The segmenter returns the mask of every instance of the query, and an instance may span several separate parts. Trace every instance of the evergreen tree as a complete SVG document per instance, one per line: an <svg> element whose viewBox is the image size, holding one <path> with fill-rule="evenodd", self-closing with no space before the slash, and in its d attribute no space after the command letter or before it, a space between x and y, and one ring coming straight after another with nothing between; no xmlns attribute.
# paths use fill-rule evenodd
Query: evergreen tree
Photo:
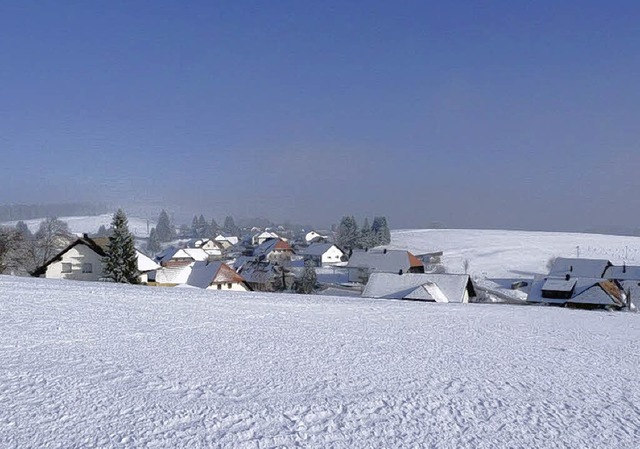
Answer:
<svg viewBox="0 0 640 449"><path fill-rule="evenodd" d="M192 221L191 230L191 237L193 238L197 238L199 237L198 232L198 218L195 214Z"/></svg>
<svg viewBox="0 0 640 449"><path fill-rule="evenodd" d="M161 251L161 245L157 235L157 233L155 228L151 228L149 239L147 243L147 251L152 255L154 255Z"/></svg>
<svg viewBox="0 0 640 449"><path fill-rule="evenodd" d="M358 244L359 236L357 224L355 218L352 216L344 216L341 221L338 227L336 239L339 246L344 249L347 250L355 248Z"/></svg>
<svg viewBox="0 0 640 449"><path fill-rule="evenodd" d="M358 247L360 248L367 249L371 248L375 246L374 237L371 228L369 224L368 218L364 218L364 222L359 234Z"/></svg>
<svg viewBox="0 0 640 449"><path fill-rule="evenodd" d="M201 214L197 220L197 237L200 238L205 238L208 236L209 232L209 225L208 223L202 214Z"/></svg>
<svg viewBox="0 0 640 449"><path fill-rule="evenodd" d="M101 237L106 237L110 235L110 228L108 229L104 226L106 225L101 225L98 230L96 234L96 236Z"/></svg>
<svg viewBox="0 0 640 449"><path fill-rule="evenodd" d="M158 222L156 228L157 236L160 242L167 242L172 240L175 236L175 231L173 227L170 222L169 217L166 211L162 210L159 216Z"/></svg>
<svg viewBox="0 0 640 449"><path fill-rule="evenodd" d="M107 255L104 259L104 272L107 277L115 282L133 284L138 283L137 256L134 244L134 236L129 232L127 217L122 209L118 209L113 217L112 226L113 231L109 239L107 251Z"/></svg>
<svg viewBox="0 0 640 449"><path fill-rule="evenodd" d="M212 218L211 222L209 226L209 230L210 234L208 237L211 238L215 238L219 232L220 230L220 228L216 221Z"/></svg>
<svg viewBox="0 0 640 449"><path fill-rule="evenodd" d="M21 236L23 240L28 241L32 240L34 237L33 235L24 221L18 221L16 225L16 230Z"/></svg>
<svg viewBox="0 0 640 449"><path fill-rule="evenodd" d="M301 277L298 281L298 292L301 293L308 294L312 293L315 289L317 281L317 275L315 269L311 260L307 260L304 265L304 269Z"/></svg>
<svg viewBox="0 0 640 449"><path fill-rule="evenodd" d="M375 217L373 221L372 228L373 239L376 246L381 245L388 245L391 241L390 235L390 231L387 222L386 217Z"/></svg>
<svg viewBox="0 0 640 449"><path fill-rule="evenodd" d="M239 236L240 232L240 230L236 225L232 216L227 216L224 221L223 230L226 234L234 236Z"/></svg>

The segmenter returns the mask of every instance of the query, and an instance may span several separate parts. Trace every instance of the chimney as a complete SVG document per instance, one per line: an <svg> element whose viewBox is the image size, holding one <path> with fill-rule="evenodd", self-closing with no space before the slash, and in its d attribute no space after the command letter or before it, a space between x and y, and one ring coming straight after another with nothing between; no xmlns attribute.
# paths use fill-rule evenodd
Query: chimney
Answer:
<svg viewBox="0 0 640 449"><path fill-rule="evenodd" d="M386 247L383 251L383 254L387 254L387 250Z"/></svg>
<svg viewBox="0 0 640 449"><path fill-rule="evenodd" d="M401 275L403 275L403 271L404 270L400 269L398 274Z"/></svg>
<svg viewBox="0 0 640 449"><path fill-rule="evenodd" d="M84 239L88 239L89 237L87 233L83 233L82 235Z"/></svg>
<svg viewBox="0 0 640 449"><path fill-rule="evenodd" d="M569 281L571 277L570 274L567 273L565 277L565 280L568 281Z"/></svg>
<svg viewBox="0 0 640 449"><path fill-rule="evenodd" d="M626 273L626 262L624 262L623 265L623 273Z"/></svg>
<svg viewBox="0 0 640 449"><path fill-rule="evenodd" d="M572 264L569 268L569 271L572 272L573 270L573 266Z"/></svg>

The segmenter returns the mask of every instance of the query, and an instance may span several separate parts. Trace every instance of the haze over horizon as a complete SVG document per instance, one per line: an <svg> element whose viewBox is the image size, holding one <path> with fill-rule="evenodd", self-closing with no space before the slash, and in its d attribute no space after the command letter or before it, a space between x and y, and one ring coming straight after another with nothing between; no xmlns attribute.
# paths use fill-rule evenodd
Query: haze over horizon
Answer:
<svg viewBox="0 0 640 449"><path fill-rule="evenodd" d="M64 3L17 2L0 5L0 203L104 202L129 208L165 208L184 215L255 217L323 225L337 222L344 215L367 216L386 215L394 228L424 227L436 221L446 227L572 230L640 224L640 150L639 29L640 3L629 1L534 2L333 2L158 2Z"/></svg>

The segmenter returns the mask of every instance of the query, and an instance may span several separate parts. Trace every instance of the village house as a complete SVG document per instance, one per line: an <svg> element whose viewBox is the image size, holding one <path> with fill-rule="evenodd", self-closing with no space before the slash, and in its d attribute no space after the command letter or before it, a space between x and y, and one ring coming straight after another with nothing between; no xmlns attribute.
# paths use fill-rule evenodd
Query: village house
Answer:
<svg viewBox="0 0 640 449"><path fill-rule="evenodd" d="M245 260L241 267L238 269L238 273L242 276L254 291L270 292L291 289L295 280L295 275L282 265L277 265L267 260L259 260L253 259L251 260Z"/></svg>
<svg viewBox="0 0 640 449"><path fill-rule="evenodd" d="M589 308L607 308L620 309L627 306L627 297L623 287L618 281L599 278L571 277L568 273L565 277L539 276L534 279L527 298L527 302L563 306Z"/></svg>
<svg viewBox="0 0 640 449"><path fill-rule="evenodd" d="M214 241L221 245L223 250L226 250L231 247L238 244L239 242L239 238L235 236L231 236L223 234L220 234L214 238Z"/></svg>
<svg viewBox="0 0 640 449"><path fill-rule="evenodd" d="M366 283L370 275L377 272L382 273L424 273L424 266L421 260L411 253L403 250L373 249L371 250L359 250L353 251L349 257L349 261L345 267L349 270L349 281L356 282Z"/></svg>
<svg viewBox="0 0 640 449"><path fill-rule="evenodd" d="M324 243L328 241L328 236L326 235L321 234L314 230L307 232L304 237L304 239L307 244L316 243Z"/></svg>
<svg viewBox="0 0 640 449"><path fill-rule="evenodd" d="M304 261L310 260L317 267L328 265L334 265L346 262L346 257L344 252L334 244L328 243L314 243L303 249L300 253L303 257Z"/></svg>
<svg viewBox="0 0 640 449"><path fill-rule="evenodd" d="M198 288L215 290L236 291L251 291L250 287L244 278L230 267L223 262L217 261L208 263L204 262L197 262L191 267L191 271L187 280L186 284Z"/></svg>
<svg viewBox="0 0 640 449"><path fill-rule="evenodd" d="M214 240L206 238L196 238L189 240L186 244L186 248L201 249L206 252L210 256L221 256L225 248L222 244Z"/></svg>
<svg viewBox="0 0 640 449"><path fill-rule="evenodd" d="M95 281L106 280L103 265L103 260L107 256L108 238L104 237L92 239L86 234L78 238L40 267L39 267L30 274L35 277L42 277L52 279L62 279L88 281ZM149 275L154 273L160 266L140 251L136 249L137 265L139 273L139 282L144 283L148 282Z"/></svg>
<svg viewBox="0 0 640 449"><path fill-rule="evenodd" d="M271 239L280 239L280 236L274 232L270 231L264 231L254 235L251 239L251 244L257 246L261 245L262 244Z"/></svg>
<svg viewBox="0 0 640 449"><path fill-rule="evenodd" d="M162 267L156 271L155 276L150 280L161 286L173 286L187 283L188 278L191 273L191 269L196 262L208 262L209 256L205 251L200 248L180 248L170 247L156 257L156 260Z"/></svg>
<svg viewBox="0 0 640 449"><path fill-rule="evenodd" d="M281 264L286 264L290 262L292 257L295 253L289 243L279 238L271 239L266 241L257 247L253 252L254 257L258 259L266 260L270 262Z"/></svg>
<svg viewBox="0 0 640 449"><path fill-rule="evenodd" d="M397 299L446 303L467 303L473 300L476 295L474 286L469 276L461 274L418 274L414 273L398 274L376 272L371 274L369 280L362 293L362 297L389 299Z"/></svg>

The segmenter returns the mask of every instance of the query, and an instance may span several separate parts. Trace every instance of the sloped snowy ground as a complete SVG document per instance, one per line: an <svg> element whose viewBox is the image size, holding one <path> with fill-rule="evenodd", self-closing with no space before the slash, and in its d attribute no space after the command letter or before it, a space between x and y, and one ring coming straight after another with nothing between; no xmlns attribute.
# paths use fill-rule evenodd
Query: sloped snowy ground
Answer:
<svg viewBox="0 0 640 449"><path fill-rule="evenodd" d="M416 254L439 251L444 251L443 262L449 273L464 273L463 260L469 259L469 273L475 276L501 278L531 277L548 272L546 265L551 257L575 257L579 254L583 258L609 259L616 264L628 263L640 266L640 237L553 232L449 229L428 229L424 230L402 230L392 231L392 240L390 248L410 250Z"/></svg>
<svg viewBox="0 0 640 449"><path fill-rule="evenodd" d="M0 448L142 447L360 447L609 447L637 448L640 437L640 316L636 314L576 311L554 308L472 304L462 305L187 290L0 277Z"/></svg>
<svg viewBox="0 0 640 449"><path fill-rule="evenodd" d="M63 221L67 223L71 232L77 234L89 233L89 234L97 232L99 228L103 225L108 228L112 222L113 214L102 214L104 215L88 216L66 217L58 217ZM148 237L150 228L156 225L154 221L133 217L128 217L128 226L130 231L137 237ZM31 232L35 233L44 219L24 220ZM17 224L17 220L10 222L0 223L0 225L9 226L13 227Z"/></svg>

